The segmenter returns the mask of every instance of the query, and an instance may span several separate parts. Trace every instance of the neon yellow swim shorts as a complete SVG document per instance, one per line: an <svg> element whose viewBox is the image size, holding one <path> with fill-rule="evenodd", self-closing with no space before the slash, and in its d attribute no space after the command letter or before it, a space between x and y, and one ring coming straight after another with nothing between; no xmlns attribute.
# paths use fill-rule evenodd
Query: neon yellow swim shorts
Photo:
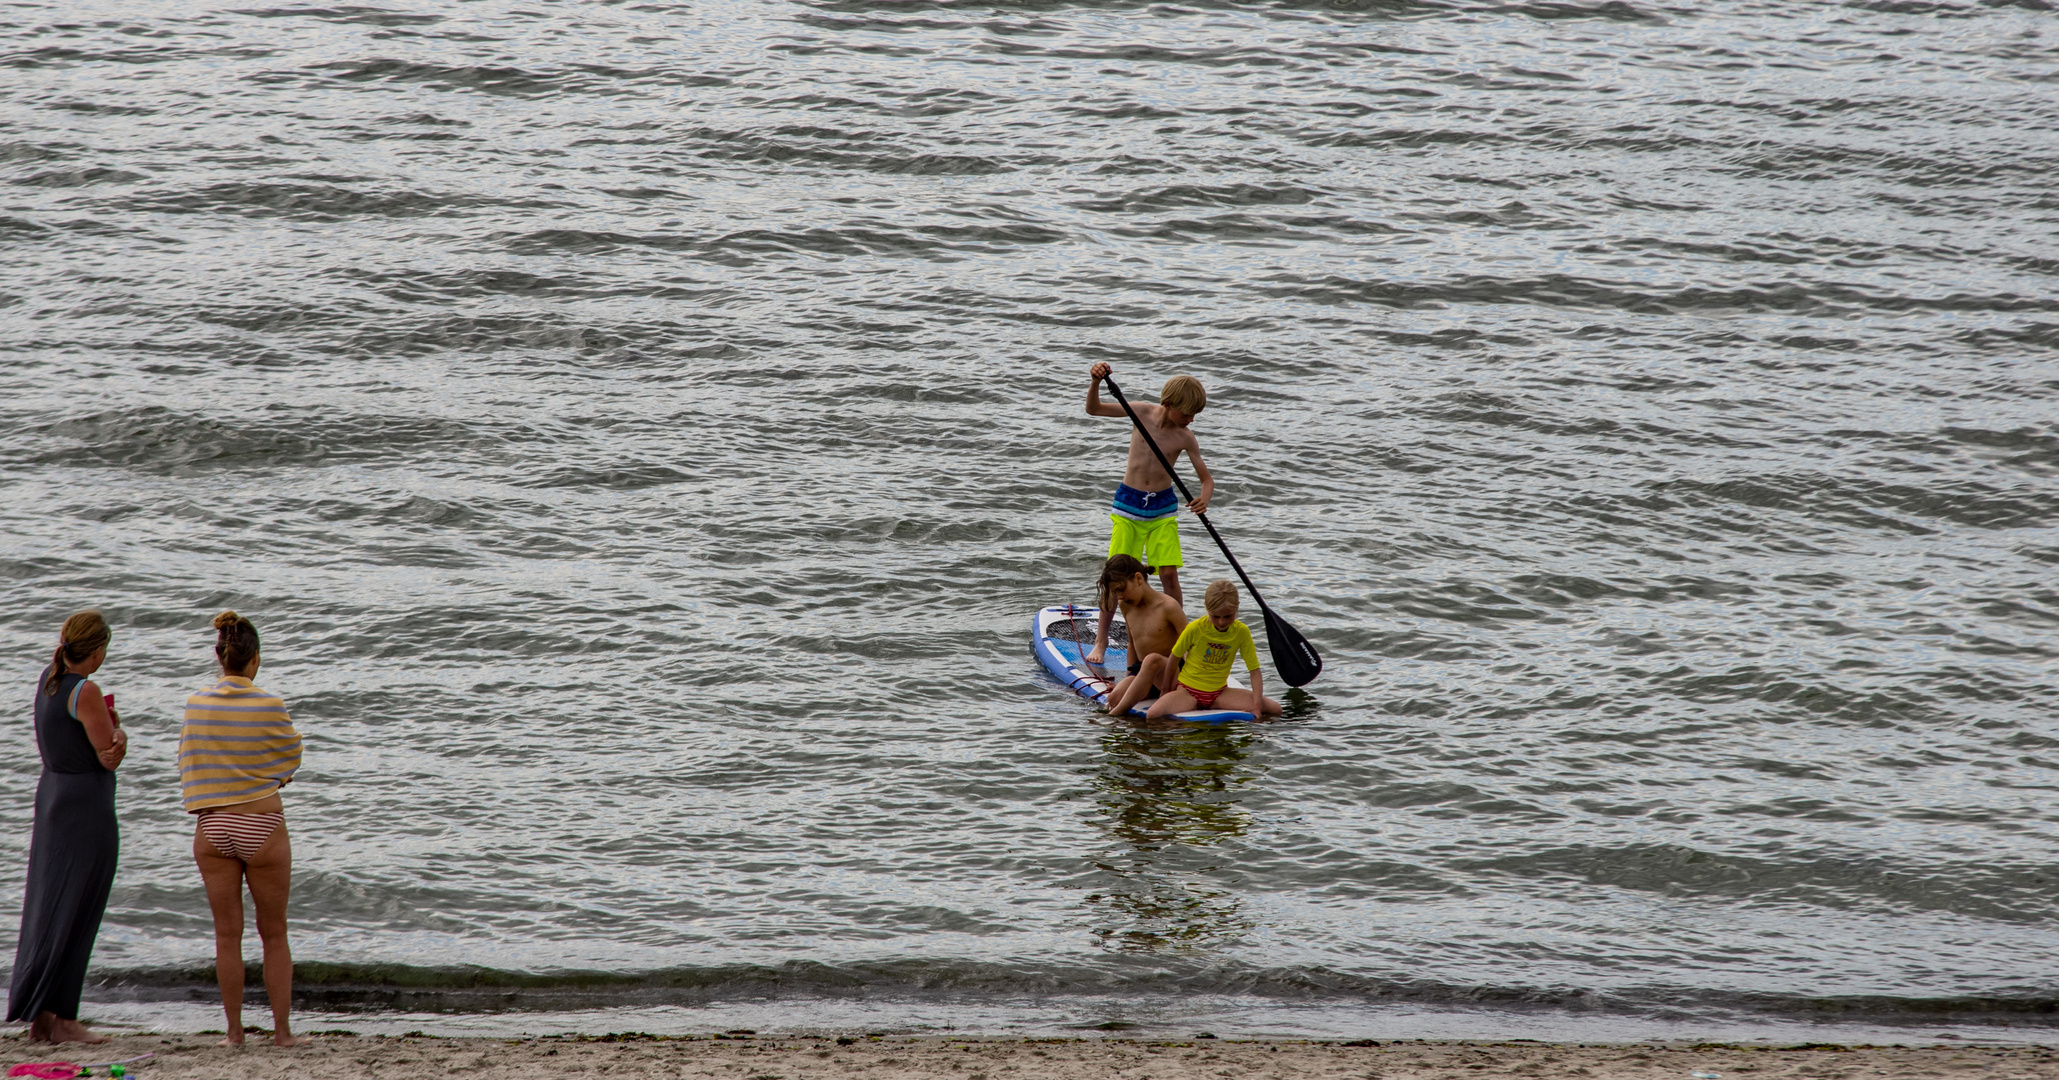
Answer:
<svg viewBox="0 0 2059 1080"><path fill-rule="evenodd" d="M1155 568L1183 566L1183 558L1178 534L1177 517L1171 514L1154 521L1142 522L1116 514L1111 514L1112 529L1108 552L1109 556L1128 554Z"/></svg>

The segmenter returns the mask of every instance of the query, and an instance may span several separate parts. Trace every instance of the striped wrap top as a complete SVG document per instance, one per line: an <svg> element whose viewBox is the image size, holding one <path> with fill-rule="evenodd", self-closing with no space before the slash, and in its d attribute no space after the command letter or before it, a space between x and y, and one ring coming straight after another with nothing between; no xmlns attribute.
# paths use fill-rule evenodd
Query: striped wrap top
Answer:
<svg viewBox="0 0 2059 1080"><path fill-rule="evenodd" d="M209 689L188 696L178 754L185 810L194 812L250 802L275 793L301 765L302 741L281 700L243 677L227 676Z"/></svg>

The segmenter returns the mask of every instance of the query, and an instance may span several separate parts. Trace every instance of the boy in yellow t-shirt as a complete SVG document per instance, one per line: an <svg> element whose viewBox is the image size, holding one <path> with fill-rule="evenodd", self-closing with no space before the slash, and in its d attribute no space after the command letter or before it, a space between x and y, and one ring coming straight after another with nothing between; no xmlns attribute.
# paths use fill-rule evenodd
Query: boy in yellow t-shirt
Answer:
<svg viewBox="0 0 2059 1080"><path fill-rule="evenodd" d="M1236 619L1240 597L1233 583L1220 579L1209 586L1203 599L1208 618L1189 621L1173 646L1170 655L1185 660L1175 687L1160 696L1147 713L1149 719L1176 713L1211 708L1247 712L1257 717L1281 715L1281 704L1262 695L1262 678L1254 642L1249 626ZM1227 686L1232 660L1241 653L1251 682L1249 690Z"/></svg>

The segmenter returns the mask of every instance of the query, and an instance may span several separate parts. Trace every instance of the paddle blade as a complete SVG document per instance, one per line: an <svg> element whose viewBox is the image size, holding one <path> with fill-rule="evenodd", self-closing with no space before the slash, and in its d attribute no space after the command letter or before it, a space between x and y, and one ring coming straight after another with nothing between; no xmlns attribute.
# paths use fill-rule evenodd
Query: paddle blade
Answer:
<svg viewBox="0 0 2059 1080"><path fill-rule="evenodd" d="M1263 608L1263 613L1269 651L1282 679L1290 686L1299 687L1311 682L1320 674L1322 666L1321 658L1311 643L1281 617L1268 608Z"/></svg>

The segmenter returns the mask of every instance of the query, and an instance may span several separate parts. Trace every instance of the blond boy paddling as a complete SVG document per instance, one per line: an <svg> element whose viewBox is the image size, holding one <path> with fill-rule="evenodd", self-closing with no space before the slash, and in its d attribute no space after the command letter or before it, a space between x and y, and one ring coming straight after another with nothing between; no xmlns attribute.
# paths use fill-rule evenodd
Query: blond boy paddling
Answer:
<svg viewBox="0 0 2059 1080"><path fill-rule="evenodd" d="M1184 603L1177 575L1183 559L1178 536L1178 504L1173 479L1138 431L1132 430L1124 477L1114 495L1108 556L1130 555L1146 566L1156 566L1166 595L1176 604ZM1183 374L1165 382L1159 405L1134 404L1138 421L1172 464L1185 452L1201 485L1201 494L1187 506L1196 513L1206 512L1212 499L1213 479L1202 458L1190 423L1206 406L1206 392L1199 381ZM1108 363L1095 363L1090 370L1091 382L1086 398L1086 412L1092 416L1126 417L1121 405L1101 402L1099 383L1113 371ZM1098 664L1105 655L1112 608L1104 603L1100 611L1096 642L1087 662Z"/></svg>

